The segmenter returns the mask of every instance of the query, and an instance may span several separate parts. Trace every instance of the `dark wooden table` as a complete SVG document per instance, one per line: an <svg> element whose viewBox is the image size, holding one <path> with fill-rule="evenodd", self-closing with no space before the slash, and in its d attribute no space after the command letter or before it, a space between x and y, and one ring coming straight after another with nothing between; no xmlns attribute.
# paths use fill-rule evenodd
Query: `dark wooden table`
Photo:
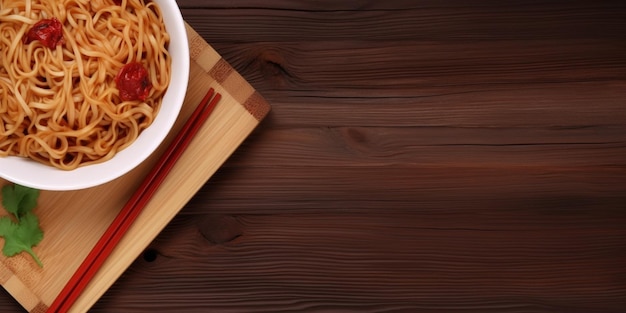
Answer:
<svg viewBox="0 0 626 313"><path fill-rule="evenodd" d="M92 312L500 312L562 312L621 313L626 311L626 1L478 1L388 0L384 1L178 0L187 21L273 105L271 114L93 308ZM19 305L2 290L0 308L2 312L21 311Z"/></svg>

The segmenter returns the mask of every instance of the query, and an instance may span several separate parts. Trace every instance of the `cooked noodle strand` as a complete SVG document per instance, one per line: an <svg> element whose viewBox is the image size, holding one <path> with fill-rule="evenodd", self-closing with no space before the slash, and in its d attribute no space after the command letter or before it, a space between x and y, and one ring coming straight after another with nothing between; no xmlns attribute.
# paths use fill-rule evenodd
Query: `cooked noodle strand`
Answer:
<svg viewBox="0 0 626 313"><path fill-rule="evenodd" d="M162 97L169 83L171 59L168 52L169 36L165 29L159 8L155 3L136 0L122 1L122 5L116 5L113 0L0 0L0 156L22 156L66 170L107 160L136 140L140 133L151 124L160 107ZM140 62L147 71L152 87L146 100L123 101L116 86L115 77L123 66L133 62ZM52 49L37 40L26 43L24 39L31 27L39 21L55 17L63 26L63 40Z"/></svg>

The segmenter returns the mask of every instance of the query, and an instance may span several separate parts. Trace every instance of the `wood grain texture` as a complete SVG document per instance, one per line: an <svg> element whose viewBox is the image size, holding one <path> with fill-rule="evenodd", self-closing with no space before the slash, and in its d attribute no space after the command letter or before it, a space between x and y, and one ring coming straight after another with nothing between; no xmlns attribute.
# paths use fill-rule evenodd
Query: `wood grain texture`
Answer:
<svg viewBox="0 0 626 313"><path fill-rule="evenodd" d="M471 1L392 1L178 0L186 20L239 73L272 104L272 111L260 126L200 190L93 308L93 312L380 312L623 313L626 306L626 40L626 4L622 1ZM20 311L8 295L0 298L0 311Z"/></svg>

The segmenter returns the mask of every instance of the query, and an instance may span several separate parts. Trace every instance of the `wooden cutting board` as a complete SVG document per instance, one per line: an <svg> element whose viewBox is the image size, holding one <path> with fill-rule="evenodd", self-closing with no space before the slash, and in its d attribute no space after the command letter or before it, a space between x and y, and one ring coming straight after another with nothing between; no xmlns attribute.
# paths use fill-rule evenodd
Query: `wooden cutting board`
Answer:
<svg viewBox="0 0 626 313"><path fill-rule="evenodd" d="M26 252L10 258L0 255L0 283L28 312L45 312L131 195L211 86L223 96L212 115L197 135L155 195L72 308L71 312L83 312L88 310L105 292L216 171L269 112L270 107L260 94L191 28L187 25L191 58L190 78L185 103L174 128L161 147L145 162L127 175L101 186L77 191L42 191L35 212L39 217L45 235L41 243L34 249L45 266L41 269ZM0 179L0 187L9 183Z"/></svg>

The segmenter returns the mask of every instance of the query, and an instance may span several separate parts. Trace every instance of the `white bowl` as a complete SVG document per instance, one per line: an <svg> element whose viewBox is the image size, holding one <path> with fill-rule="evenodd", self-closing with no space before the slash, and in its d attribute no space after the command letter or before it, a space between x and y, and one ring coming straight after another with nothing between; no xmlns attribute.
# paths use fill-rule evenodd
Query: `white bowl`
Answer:
<svg viewBox="0 0 626 313"><path fill-rule="evenodd" d="M84 166L69 171L42 164L23 157L0 157L0 177L17 184L44 190L76 190L92 187L106 183L119 177L130 171L141 163L156 150L169 132L178 116L186 94L189 75L189 55L188 40L184 21L176 1L172 0L153 0L160 6L167 31L170 35L169 51L172 59L170 84L162 100L161 107L152 124L141 133L134 143L118 153L111 159L102 163Z"/></svg>

